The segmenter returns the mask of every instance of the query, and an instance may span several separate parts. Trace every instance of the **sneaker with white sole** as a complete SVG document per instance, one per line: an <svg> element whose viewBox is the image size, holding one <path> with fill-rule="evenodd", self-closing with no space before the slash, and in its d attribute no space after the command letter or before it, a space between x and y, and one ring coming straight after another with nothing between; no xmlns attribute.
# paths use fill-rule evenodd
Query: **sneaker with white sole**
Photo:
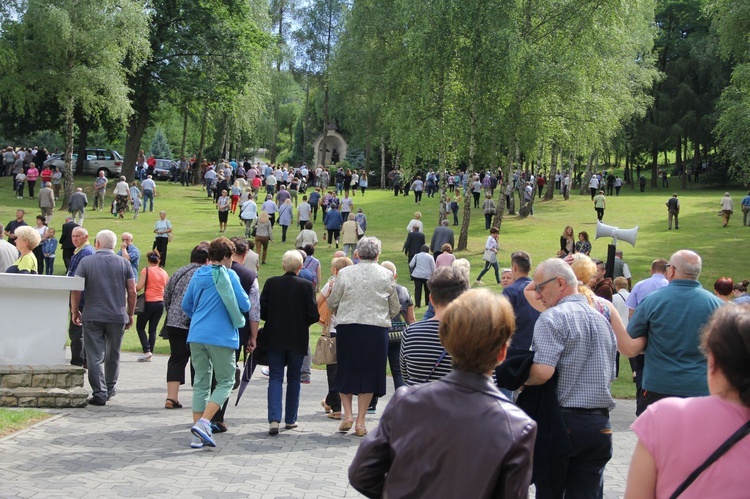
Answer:
<svg viewBox="0 0 750 499"><path fill-rule="evenodd" d="M204 446L203 440L198 436L193 434L192 438L191 445L190 443L191 448L198 449L203 448Z"/></svg>
<svg viewBox="0 0 750 499"><path fill-rule="evenodd" d="M139 356L137 360L140 362L151 362L153 356L151 352L147 352Z"/></svg>
<svg viewBox="0 0 750 499"><path fill-rule="evenodd" d="M191 432L202 440L203 444L212 447L216 447L216 443L212 436L211 423L207 420L202 418L191 428Z"/></svg>
<svg viewBox="0 0 750 499"><path fill-rule="evenodd" d="M267 367L263 366L261 369L261 373L265 376L269 376L270 372L270 369Z"/></svg>

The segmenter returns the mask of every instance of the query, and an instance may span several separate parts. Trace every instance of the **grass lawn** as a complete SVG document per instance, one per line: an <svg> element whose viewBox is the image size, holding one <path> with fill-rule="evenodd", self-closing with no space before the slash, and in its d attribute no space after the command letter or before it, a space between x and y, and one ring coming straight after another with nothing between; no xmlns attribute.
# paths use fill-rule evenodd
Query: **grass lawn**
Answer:
<svg viewBox="0 0 750 499"><path fill-rule="evenodd" d="M30 409L0 409L0 438L19 430L23 429L47 418L51 417L51 414L36 410Z"/></svg>
<svg viewBox="0 0 750 499"><path fill-rule="evenodd" d="M648 277L651 261L659 257L667 258L678 249L691 248L703 257L703 271L699 279L706 289L711 289L717 277L728 276L737 281L748 277L750 257L745 248L750 228L743 227L740 202L746 191L738 188L729 189L737 208L728 228L722 228L721 219L717 214L725 188L665 189L647 187L645 194L624 185L619 197L608 197L604 223L626 229L639 226L636 247L619 242L633 275L633 283ZM142 213L136 221L131 217L120 220L102 212L88 211L85 222L93 241L96 231L107 228L119 234L125 231L133 233L135 244L144 255L152 246L154 224L158 218L158 210L165 209L174 227L174 241L170 243L166 270L171 273L188 262L190 250L198 242L219 236L215 206L200 188L158 183L155 212ZM589 233L593 246L592 256L605 259L609 237L593 241L596 228L596 213L587 190L585 195L574 193L567 202L558 195L551 202L537 202L534 216L525 219L509 216L503 220L500 237L499 266L509 266L509 254L523 248L530 253L535 264L554 255L559 248L559 237L566 225L572 225L576 233L583 230ZM406 225L416 211L422 211L427 243L437 222L439 198L423 198L421 206L415 205L413 197L394 197L392 191L370 190L363 196L357 194L353 199L355 208L362 207L368 219L368 235L378 236L384 244L380 261L392 260L400 272L399 282L411 288L407 275L407 261L401 249L407 234ZM469 250L455 254L460 258L466 258L472 263L471 280L475 279L483 265L481 258L487 234L481 210L473 210L469 238ZM13 219L16 208L27 209L26 221L33 225L38 210L36 200L17 200L12 192L10 178L1 178L0 183L0 221L6 223ZM277 224L273 241L269 247L268 265L261 266L259 278L261 289L266 278L282 273L280 259L284 251L292 249L297 230L290 226L288 242L281 243L281 231ZM667 231L667 212L664 204L674 191L678 193L681 203L680 230ZM321 241L315 256L323 262L323 279L328 277L328 264L334 251L323 240L323 227L320 216L315 226ZM614 392L619 396L632 396L633 388L626 360ZM141 346L132 327L126 334L123 349L139 352ZM244 235L244 230L236 216L230 215L226 236ZM83 177L76 179L89 195L89 206L93 205L93 177ZM51 225L59 231L67 213L57 211ZM158 339L155 353L169 353L168 341ZM60 250L55 273L61 276L64 272ZM310 344L315 344L319 328L313 327ZM490 284L494 279L488 274L483 281ZM417 319L425 312L423 308L416 311ZM500 286L488 285L492 290L501 291ZM114 186L110 181L108 202Z"/></svg>

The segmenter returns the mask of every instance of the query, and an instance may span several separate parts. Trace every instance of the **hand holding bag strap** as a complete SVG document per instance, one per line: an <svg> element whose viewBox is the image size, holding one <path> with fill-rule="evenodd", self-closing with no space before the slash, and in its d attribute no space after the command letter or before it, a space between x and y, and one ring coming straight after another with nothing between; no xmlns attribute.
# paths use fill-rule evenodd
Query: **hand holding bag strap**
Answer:
<svg viewBox="0 0 750 499"><path fill-rule="evenodd" d="M699 476L703 472L728 451L734 445L750 433L750 421L748 421L733 434L696 469L692 472L678 488L674 492L669 499L675 499L683 493Z"/></svg>

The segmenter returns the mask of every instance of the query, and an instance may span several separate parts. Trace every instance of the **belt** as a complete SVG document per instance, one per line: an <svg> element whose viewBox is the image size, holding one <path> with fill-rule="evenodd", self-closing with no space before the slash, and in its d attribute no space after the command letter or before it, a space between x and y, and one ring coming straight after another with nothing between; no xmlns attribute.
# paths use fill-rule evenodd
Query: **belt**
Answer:
<svg viewBox="0 0 750 499"><path fill-rule="evenodd" d="M566 408L565 407L561 408L561 413L591 414L609 416L609 410L605 408L591 408L593 409L585 408Z"/></svg>

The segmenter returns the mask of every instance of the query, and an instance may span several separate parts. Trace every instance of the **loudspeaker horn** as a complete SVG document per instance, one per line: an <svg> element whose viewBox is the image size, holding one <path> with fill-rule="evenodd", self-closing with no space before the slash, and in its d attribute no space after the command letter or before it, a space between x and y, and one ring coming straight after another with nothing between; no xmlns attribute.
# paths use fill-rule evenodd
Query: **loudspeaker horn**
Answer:
<svg viewBox="0 0 750 499"><path fill-rule="evenodd" d="M613 237L613 244L616 245L618 240L624 241L634 246L636 242L637 234L639 227L637 226L632 229L622 229L604 224L597 220L597 227L595 235L595 239L603 237Z"/></svg>

